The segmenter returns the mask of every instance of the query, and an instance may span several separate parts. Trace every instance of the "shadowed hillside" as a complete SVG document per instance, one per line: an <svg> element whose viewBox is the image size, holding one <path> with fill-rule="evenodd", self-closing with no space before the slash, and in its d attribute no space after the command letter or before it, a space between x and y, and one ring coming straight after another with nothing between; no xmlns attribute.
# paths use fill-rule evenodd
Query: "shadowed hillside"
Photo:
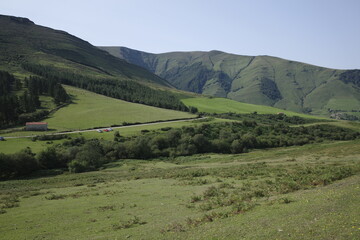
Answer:
<svg viewBox="0 0 360 240"><path fill-rule="evenodd" d="M24 63L38 64L51 66L60 70L64 70L102 78L115 78L129 80L136 80L146 83L155 83L163 86L172 87L169 83L155 75L144 69L117 58L81 39L62 31L40 26L35 24L27 18L21 18L17 17L0 15L0 69L13 73L19 76L28 74L20 66Z"/></svg>

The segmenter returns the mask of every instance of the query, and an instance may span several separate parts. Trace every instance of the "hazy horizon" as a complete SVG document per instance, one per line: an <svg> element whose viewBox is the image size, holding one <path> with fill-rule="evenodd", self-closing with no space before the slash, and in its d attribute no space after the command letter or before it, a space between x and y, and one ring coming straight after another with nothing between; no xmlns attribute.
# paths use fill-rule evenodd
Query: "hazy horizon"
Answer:
<svg viewBox="0 0 360 240"><path fill-rule="evenodd" d="M51 2L40 0L29 1L21 0L0 3L1 14L28 18L39 25L62 30L85 40L96 46L122 46L146 52L157 53L180 51L207 51L216 50L241 55L267 55L306 63L324 67L340 69L360 69L360 13L360 1L354 0L335 1L337 0L297 1L276 0L272 1L261 0L249 1L224 0L172 1L159 0L147 1L136 0L128 1L71 1Z"/></svg>

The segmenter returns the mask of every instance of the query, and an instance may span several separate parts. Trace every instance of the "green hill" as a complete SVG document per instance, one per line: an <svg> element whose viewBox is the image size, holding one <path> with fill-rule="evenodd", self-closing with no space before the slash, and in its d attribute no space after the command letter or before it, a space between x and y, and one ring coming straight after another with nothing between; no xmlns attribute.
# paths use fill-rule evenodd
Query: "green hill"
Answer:
<svg viewBox="0 0 360 240"><path fill-rule="evenodd" d="M177 90L170 83L145 69L113 56L83 40L65 32L37 25L26 18L0 15L0 69L6 76L10 73L11 78L5 78L1 81L6 83L6 97L1 99L0 103L17 112L10 115L8 109L0 109L0 128L23 123L21 114L31 114L30 118L26 116L27 121L39 121L38 112L44 107L37 99L39 95L54 95L54 100L58 100L60 95L67 96L63 90L59 95L58 87L62 84L78 87L110 97L157 107L186 111L190 110L179 100L182 96L188 97L192 95ZM27 102L25 97L33 99L31 107L27 107L23 104L17 104L21 96ZM57 87L55 92L49 86L45 92L42 85L49 85L49 81ZM58 105L66 100L64 96L62 101L57 101Z"/></svg>
<svg viewBox="0 0 360 240"><path fill-rule="evenodd" d="M19 76L29 75L22 67L22 63L39 64L53 67L60 71L63 70L99 78L114 78L122 80L135 80L144 83L170 87L172 86L166 81L144 69L117 58L83 40L65 32L37 25L28 19L10 16L0 15L0 70L4 70Z"/></svg>
<svg viewBox="0 0 360 240"><path fill-rule="evenodd" d="M243 102L271 106L292 111L328 116L334 112L357 112L360 107L360 70L342 70L330 69L268 56L245 56L230 54L218 51L202 52L174 52L159 54L146 53L122 47L99 47L113 55L148 69L159 76L167 80L179 89L220 97L224 97Z"/></svg>

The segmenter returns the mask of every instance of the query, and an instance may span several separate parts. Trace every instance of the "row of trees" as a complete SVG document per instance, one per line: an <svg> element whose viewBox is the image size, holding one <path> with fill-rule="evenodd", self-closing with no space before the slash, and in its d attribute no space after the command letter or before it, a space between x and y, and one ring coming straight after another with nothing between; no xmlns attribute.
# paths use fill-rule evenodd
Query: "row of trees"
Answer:
<svg viewBox="0 0 360 240"><path fill-rule="evenodd" d="M258 149L300 145L327 140L351 140L360 137L360 133L349 130L328 125L320 125L305 127L290 127L284 124L275 124L267 126L259 125L253 121L245 121L242 123L228 123L206 124L196 127L184 127L180 129L173 129L165 133L150 133L124 141L117 137L118 143L114 143L113 152L107 154L115 159L128 158L136 158L145 159L163 156L164 157L172 156L191 155L198 153L239 153L246 152L250 149Z"/></svg>
<svg viewBox="0 0 360 240"><path fill-rule="evenodd" d="M51 79L62 83L84 89L107 96L131 102L144 104L162 108L172 109L182 111L190 111L194 113L198 111L195 107L190 109L184 105L176 95L170 92L155 89L145 86L134 81L113 79L98 79L73 73L61 71L52 67L26 63L22 65L25 70L32 72L47 79Z"/></svg>
<svg viewBox="0 0 360 240"><path fill-rule="evenodd" d="M14 91L19 91L22 89L22 85L21 81L10 74L8 72L0 71L0 127L6 127L15 124L23 123L25 121L38 120L39 117L44 117L48 112L44 110L37 110L41 107L41 103L39 99L39 95L48 95L53 97L56 104L60 104L69 101L69 97L63 87L57 81L34 77L26 78L24 82L25 90L17 96Z"/></svg>
<svg viewBox="0 0 360 240"><path fill-rule="evenodd" d="M22 85L20 79L16 78L11 74L5 71L0 71L0 96L8 95L11 93L12 89L19 90L21 89Z"/></svg>
<svg viewBox="0 0 360 240"><path fill-rule="evenodd" d="M68 102L70 99L69 95L67 94L65 90L59 82L53 79L49 78L45 79L40 77L31 76L30 78L25 78L25 86L28 88L30 95L37 96L42 95L46 95L50 96L54 98L54 102L57 104Z"/></svg>
<svg viewBox="0 0 360 240"><path fill-rule="evenodd" d="M284 124L261 125L254 121L243 121L245 122L206 124L194 127L190 126L174 129L165 128L160 132L143 131L143 135L127 138L121 136L117 131L114 135L114 141L108 141L95 139L89 140L82 138L69 139L60 145L49 147L41 152L31 160L26 160L35 165L28 168L33 170L40 169L67 168L71 172L81 172L95 170L106 163L120 159L148 159L152 158L191 155L199 153L242 153L252 149L270 148L287 146L300 145L328 140L349 140L360 138L360 133L351 130L329 125L317 125L306 127L290 127ZM7 166L6 168L0 167L0 175L2 179L20 176L25 171L16 169L24 167L20 164L23 160L18 160L19 156L29 158L28 154L24 155L0 155L0 166Z"/></svg>
<svg viewBox="0 0 360 240"><path fill-rule="evenodd" d="M36 160L34 152L33 154L30 149L26 149L14 154L6 154L0 153L0 179L10 179L12 178L24 176L29 174L39 169L37 160Z"/></svg>

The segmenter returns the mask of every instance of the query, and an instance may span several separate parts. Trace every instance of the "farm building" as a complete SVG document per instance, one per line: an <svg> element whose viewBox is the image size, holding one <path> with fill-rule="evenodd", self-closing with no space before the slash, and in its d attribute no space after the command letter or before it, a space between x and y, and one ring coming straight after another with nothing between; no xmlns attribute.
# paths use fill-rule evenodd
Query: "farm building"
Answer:
<svg viewBox="0 0 360 240"><path fill-rule="evenodd" d="M27 122L26 124L26 128L24 128L28 131L46 131L48 130L47 125L48 127L48 123L44 122Z"/></svg>

